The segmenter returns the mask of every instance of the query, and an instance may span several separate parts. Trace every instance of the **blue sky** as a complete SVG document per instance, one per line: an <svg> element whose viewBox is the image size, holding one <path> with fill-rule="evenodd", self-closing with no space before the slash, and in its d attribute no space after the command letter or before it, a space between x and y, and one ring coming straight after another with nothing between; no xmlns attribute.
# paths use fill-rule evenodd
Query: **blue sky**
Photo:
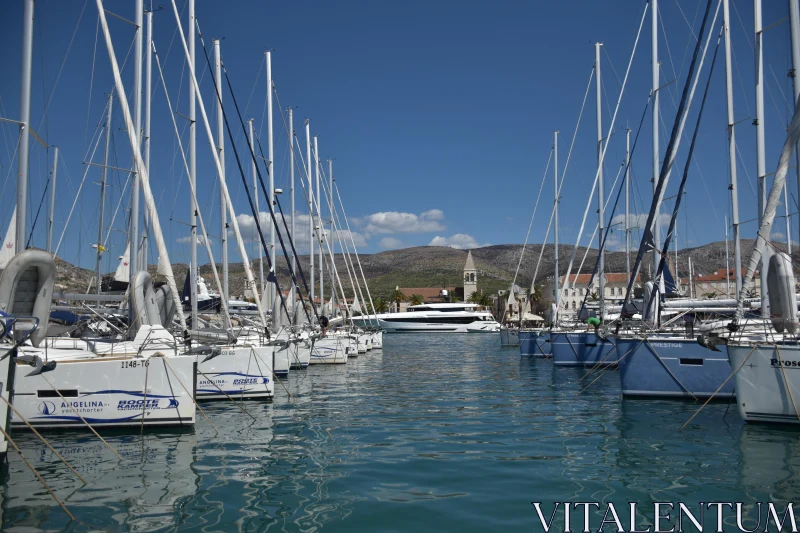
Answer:
<svg viewBox="0 0 800 533"><path fill-rule="evenodd" d="M266 143L264 49L273 49L273 74L282 107L295 106L295 129L303 143L303 119L309 117L323 159L334 158L334 172L361 251L370 252L407 246L437 244L464 247L523 242L556 130L561 130L560 163L562 170L594 60L594 41L602 41L603 131L607 131L644 6L644 2L479 2L264 2L246 1L225 3L197 0L197 16L209 49L211 36L222 37L222 55L240 103ZM86 166L82 166L113 83L101 31L98 40L96 2L36 0L32 123L43 138L61 148L55 238L66 229L60 256L86 267L93 266L99 206L99 168L90 169L69 225L64 226ZM729 212L723 53L721 48L678 227L681 248L724 239L724 216ZM151 179L172 262L188 260L189 193L157 70L153 75ZM752 2L731 0L737 130L741 220L755 219L755 162L753 26ZM662 92L662 157L688 67L703 5L685 0L660 0L662 84L678 79ZM768 173L774 171L791 108L789 29L785 22L765 33L765 100ZM561 242L574 243L595 170L595 97L593 84L565 179L560 214ZM650 89L649 13L606 158L607 193L624 158L624 129L637 126ZM165 9L154 14L154 40L161 57L173 106L186 115L188 91L183 53L175 38L176 25L170 2L161 2ZM3 51L2 116L18 119L22 2L9 2L0 23ZM219 235L219 204L215 170L198 111L198 182L202 208L212 235ZM2 123L0 137L0 223L5 229L11 216L16 174L16 126ZM649 110L634 160L633 212L646 214L650 201L650 123ZM32 220L42 196L53 152L31 143L30 212ZM248 238L253 238L253 225L229 142L225 167L233 200ZM285 129L276 105L275 184L288 192L288 152ZM115 105L112 165L127 168L132 161L119 110ZM541 243L552 205L552 176L548 176L529 240ZM705 80L703 76L666 197L675 195ZM120 62L131 47L135 30L121 20L108 19ZM198 41L197 67L207 107L214 121L213 88ZM112 231L103 270L113 270L125 243L123 231ZM112 172L106 221L117 207L125 174ZM764 26L788 16L786 2L764 2ZM105 8L133 20L132 1L108 0ZM45 204L32 238L36 246L45 245ZM130 59L122 73L129 99L134 75ZM126 201L119 210L113 229L124 230ZM229 94L224 99L235 132L239 132ZM741 225L745 238L756 234L754 222ZM186 27L185 0L176 0ZM790 194L798 198L796 180L790 177ZM297 206L306 206L298 181ZM792 220L793 240L797 239L798 218ZM186 144L185 121L177 118ZM592 207L589 234L597 220ZM102 161L102 142L93 161ZM231 261L240 258L231 243ZM782 219L775 233L785 233Z"/></svg>

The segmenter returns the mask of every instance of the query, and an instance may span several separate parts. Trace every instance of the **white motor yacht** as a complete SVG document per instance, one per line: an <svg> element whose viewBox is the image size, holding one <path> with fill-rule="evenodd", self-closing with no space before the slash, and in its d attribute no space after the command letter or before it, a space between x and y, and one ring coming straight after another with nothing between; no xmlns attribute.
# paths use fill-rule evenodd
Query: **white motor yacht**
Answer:
<svg viewBox="0 0 800 533"><path fill-rule="evenodd" d="M479 305L467 303L431 303L409 306L407 311L396 313L387 313L369 316L364 315L352 318L353 322L363 327L368 327L370 318L377 319L382 330L386 332L402 333L409 332L442 332L465 333L494 333L500 331L500 325L494 318L490 312L478 310Z"/></svg>

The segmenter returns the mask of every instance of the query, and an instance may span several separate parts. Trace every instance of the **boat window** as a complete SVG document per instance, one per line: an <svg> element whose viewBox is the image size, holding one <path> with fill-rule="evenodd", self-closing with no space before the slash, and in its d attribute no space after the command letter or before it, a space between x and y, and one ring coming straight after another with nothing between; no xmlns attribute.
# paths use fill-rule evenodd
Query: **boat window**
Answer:
<svg viewBox="0 0 800 533"><path fill-rule="evenodd" d="M78 397L78 390L37 390L37 398L47 398L72 397Z"/></svg>

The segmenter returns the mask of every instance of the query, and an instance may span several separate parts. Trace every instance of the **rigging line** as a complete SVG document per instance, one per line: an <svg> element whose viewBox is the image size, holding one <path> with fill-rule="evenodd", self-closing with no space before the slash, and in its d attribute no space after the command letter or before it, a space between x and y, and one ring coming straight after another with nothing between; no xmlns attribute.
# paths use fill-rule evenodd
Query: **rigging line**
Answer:
<svg viewBox="0 0 800 533"><path fill-rule="evenodd" d="M603 207L605 211L612 197L620 176L630 165L638 137L642 127L648 106L646 105L637 133L631 153L627 163L623 162L620 166L614 181L610 189L609 194L607 199L603 199ZM610 222L604 229L605 233L601 235L598 244L598 253L594 269L587 286L591 287L594 278L599 268L599 260L605 246L607 237L613 225ZM599 228L599 223L596 225L592 235L586 246L583 257L574 277L572 284L573 289L587 257L592 242ZM617 193L616 200L610 215L609 221L613 221L616 210L625 184L623 180ZM566 282L561 289L561 296L558 302L566 302L569 286L569 277L564 278ZM587 294L582 304L581 309L585 306Z"/></svg>
<svg viewBox="0 0 800 533"><path fill-rule="evenodd" d="M244 110L244 113L247 114L251 101L260 77L260 74L265 64L266 60L266 56L264 55L258 69L253 86Z"/></svg>
<svg viewBox="0 0 800 533"><path fill-rule="evenodd" d="M684 20L689 28L690 31L692 36L697 42L698 38L696 34L693 29L693 25L689 23L688 19L682 9L678 0L675 0L675 4L676 4ZM696 18L697 14L695 14L695 21L696 23Z"/></svg>
<svg viewBox="0 0 800 533"><path fill-rule="evenodd" d="M524 254L528 241L540 198L552 158L553 154L553 149L551 148L542 180L528 228L518 263L512 283L512 290L515 283L523 260Z"/></svg>
<svg viewBox="0 0 800 533"><path fill-rule="evenodd" d="M678 111L673 126L666 152L667 156L662 164L644 230L644 235L640 243L633 269L631 278L629 279L623 303L623 308L631 299L633 288L633 281L639 272L645 254L649 248L657 245L653 243L653 230L657 221L655 217L656 209L662 202L667 184L678 150L690 107L693 99L713 33L713 28L716 24L721 4L721 0L717 2L717 7L707 33L705 45L700 41L696 42L686 81L683 89ZM706 27L708 19L714 0L708 0L700 30L700 35L706 35ZM702 55L697 62L702 48Z"/></svg>
<svg viewBox="0 0 800 533"><path fill-rule="evenodd" d="M745 163L738 146L737 142L735 146L739 161L740 165L738 168L744 169L745 174L747 178L746 182L748 183L750 191L751 191L753 199L758 199L754 186L753 188L753 181L749 173L747 165Z"/></svg>
<svg viewBox="0 0 800 533"><path fill-rule="evenodd" d="M678 214L689 173L691 162L694 161L693 156L704 110L712 79L714 69L724 28L719 33L714 53L711 63L706 85L697 118L695 129L693 133L681 182L678 189L678 195L676 199L672 217L667 232L665 241L660 256L660 261L658 267L655 271L655 279L661 279L669 253L669 248L675 229ZM653 290L650 296L650 300L644 308L649 309L658 291Z"/></svg>
<svg viewBox="0 0 800 533"><path fill-rule="evenodd" d="M784 92L783 91L770 63L769 68L778 89L784 102L784 104L788 111L788 101ZM767 87L774 105L775 105L777 114L780 118L781 114L777 102L774 97L772 91L768 84ZM785 129L788 129L788 121L790 117L786 116Z"/></svg>
<svg viewBox="0 0 800 533"><path fill-rule="evenodd" d="M88 126L90 118L94 76L96 63L96 55L100 24L99 14L97 18L96 31L92 63L92 67L87 105L87 111L85 128L84 139L84 144L86 144L88 132Z"/></svg>
<svg viewBox="0 0 800 533"><path fill-rule="evenodd" d="M686 57L690 47L691 39L687 38L686 46L684 50L684 54L682 60L681 66L679 70L679 76L681 75L686 62ZM700 8L702 4L701 2L697 2L697 7L693 21L690 27L690 31L696 23ZM694 41L697 41L696 37ZM692 31L693 35L695 33Z"/></svg>
<svg viewBox="0 0 800 533"><path fill-rule="evenodd" d="M68 57L76 35L84 14L88 1L89 0L85 0L83 7L79 15L79 17L74 29L56 78L44 108L44 113L37 128L37 131L41 129L42 125L47 117L50 105Z"/></svg>
<svg viewBox="0 0 800 533"><path fill-rule="evenodd" d="M664 24L664 19L661 13L661 8L659 5L658 9L659 15L658 19L666 46L667 53L672 71L672 78L676 80L678 79L677 73L675 69L675 64L671 53L671 49ZM676 93L677 91L677 84L671 84L667 91L670 95L673 105L673 107L677 109Z"/></svg>
<svg viewBox="0 0 800 533"><path fill-rule="evenodd" d="M602 166L606 156L608 147L610 143L606 142L602 147L597 169L585 211L584 212L575 247L571 253L567 271L568 276L570 273L577 253L581 235L587 219L592 199L600 177ZM642 17L637 32L636 37L620 91L615 110L608 128L607 138L613 130L627 83L631 68L635 55L643 26L649 6L649 3L644 6Z"/></svg>
<svg viewBox="0 0 800 533"><path fill-rule="evenodd" d="M47 180L45 184L37 211L33 221L25 247L26 249L30 247L31 242L41 210L45 197L47 196L48 188L50 184L52 176L49 174Z"/></svg>
<svg viewBox="0 0 800 533"><path fill-rule="evenodd" d="M735 0L733 0L730 2L733 7L736 15L749 46L750 46L751 52L754 52L754 47L753 43L750 39L750 33L745 27L737 9Z"/></svg>
<svg viewBox="0 0 800 533"><path fill-rule="evenodd" d="M739 65L739 63L736 57L736 53L733 47L731 47L731 51L733 58L733 62L736 67L738 80L739 81L742 93L742 99L745 103L747 111L748 117L754 116L750 109L749 104L749 100L747 97L747 93L744 86L743 79Z"/></svg>
<svg viewBox="0 0 800 533"><path fill-rule="evenodd" d="M588 81L575 129L568 153L564 168L561 175L558 188L558 197L560 198L567 169L571 160L571 157L579 129L581 122L583 113L594 75L596 70L595 66L593 66L590 73L590 77ZM540 249L539 255L532 280L531 293L532 294L545 248L544 244ZM554 220L555 210L552 210L550 219L545 233L543 242L546 243Z"/></svg>
<svg viewBox="0 0 800 533"><path fill-rule="evenodd" d="M617 80L620 86L622 82L614 66L609 54L608 53L605 46L602 47L602 48L608 60L609 65Z"/></svg>
<svg viewBox="0 0 800 533"><path fill-rule="evenodd" d="M253 201L233 134L230 124L227 118L222 100L221 88L217 84L216 79L212 76L214 91L223 118L242 182L246 193L258 234L260 238L270 271L274 272L271 282L275 284L276 291L279 297L281 305L284 311L289 316L285 297L280 289L280 285L277 275L277 270L274 266L269 254L270 249L267 245L261 227L259 214ZM252 161L256 162L255 153L246 133L246 129L224 62L220 64L225 75L226 81L249 151ZM195 19L195 28L191 28L190 31L197 31L205 58L207 67L211 69L211 63L199 26L197 19ZM265 197L269 198L258 168L256 163L256 171L264 191ZM268 200L273 223L277 226L272 205ZM246 270L249 280L252 276L251 267L248 263ZM265 322L264 326L268 336L268 326ZM282 236L277 232L282 245L283 241ZM250 263L242 256L242 262ZM257 287L253 287L255 294L257 294ZM270 304L274 311L274 301Z"/></svg>
<svg viewBox="0 0 800 533"><path fill-rule="evenodd" d="M66 221L64 224L62 232L57 245L53 253L53 257L56 257L62 241L66 232L70 220L75 208L90 168L92 167L87 164L78 190L75 194L72 206ZM98 135L92 154L92 160L102 137ZM81 233L83 233L83 228L81 228Z"/></svg>
<svg viewBox="0 0 800 533"><path fill-rule="evenodd" d="M709 200L709 204L714 214L717 223L719 222L719 218L715 208L713 199L710 194L705 178L698 162L695 158L693 162L700 177L700 180L704 188ZM680 192L677 194L681 194Z"/></svg>
<svg viewBox="0 0 800 533"><path fill-rule="evenodd" d="M6 178L0 191L0 201L2 201L3 196L11 174L12 170L14 170L13 162L17 155L19 147L19 143L21 139L21 134L27 134L27 132L23 132L20 134L18 134L17 144L15 148L13 157L10 161L8 171L6 175Z"/></svg>
<svg viewBox="0 0 800 533"><path fill-rule="evenodd" d="M14 126L12 123L3 122L0 130L3 134L4 145L6 149L7 156L9 159L9 165L13 164L12 163L11 154L9 148L9 137L13 134L9 133ZM0 96L0 113L2 113L2 116L9 116L6 112L2 96ZM18 133L18 127L17 130Z"/></svg>
<svg viewBox="0 0 800 533"><path fill-rule="evenodd" d="M112 230L113 226L121 205L126 198L125 194L131 179L132 173L126 173L126 178L120 197L109 225L107 231L106 236L103 242L104 247L107 247L108 241L111 235Z"/></svg>

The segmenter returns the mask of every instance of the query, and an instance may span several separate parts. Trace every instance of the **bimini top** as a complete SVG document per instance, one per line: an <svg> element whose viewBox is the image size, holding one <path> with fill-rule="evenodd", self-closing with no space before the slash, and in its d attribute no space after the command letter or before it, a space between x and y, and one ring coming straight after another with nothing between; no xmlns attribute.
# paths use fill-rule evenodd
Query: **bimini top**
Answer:
<svg viewBox="0 0 800 533"><path fill-rule="evenodd" d="M473 311L479 306L478 304L464 303L431 303L429 304L424 304L409 306L407 309L408 312L417 311L440 311L444 312L463 311Z"/></svg>

